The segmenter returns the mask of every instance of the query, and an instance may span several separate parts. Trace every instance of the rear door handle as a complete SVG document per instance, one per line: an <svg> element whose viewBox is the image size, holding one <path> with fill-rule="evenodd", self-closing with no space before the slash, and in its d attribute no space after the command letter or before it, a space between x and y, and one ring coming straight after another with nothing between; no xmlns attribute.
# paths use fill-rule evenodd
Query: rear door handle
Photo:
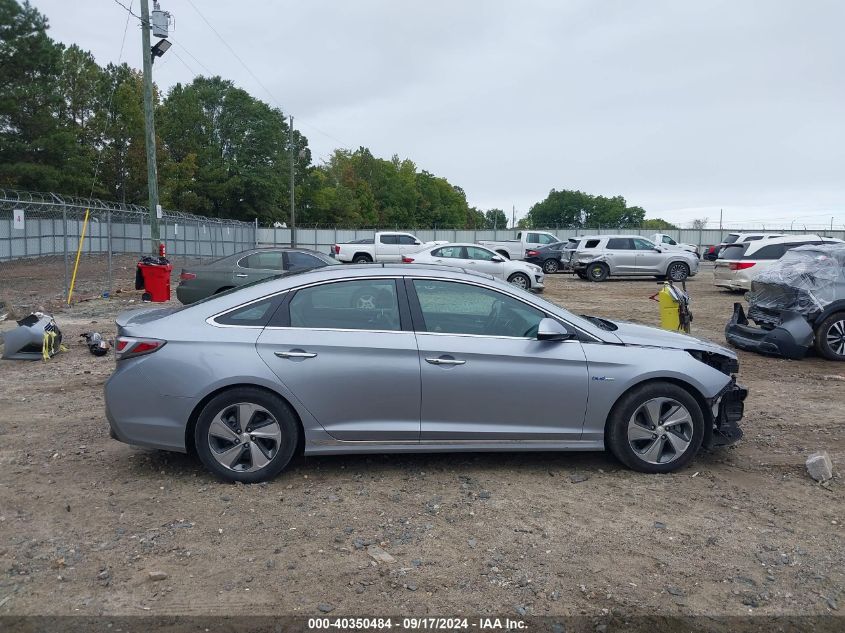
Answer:
<svg viewBox="0 0 845 633"><path fill-rule="evenodd" d="M301 358L305 359L317 357L317 353L302 352L292 351L277 351L273 353L280 358Z"/></svg>
<svg viewBox="0 0 845 633"><path fill-rule="evenodd" d="M467 362L464 360L450 359L438 358L425 358L426 362L435 365L462 365Z"/></svg>
<svg viewBox="0 0 845 633"><path fill-rule="evenodd" d="M248 277L248 274L241 273L237 273L239 274L234 275L239 278L244 278Z"/></svg>

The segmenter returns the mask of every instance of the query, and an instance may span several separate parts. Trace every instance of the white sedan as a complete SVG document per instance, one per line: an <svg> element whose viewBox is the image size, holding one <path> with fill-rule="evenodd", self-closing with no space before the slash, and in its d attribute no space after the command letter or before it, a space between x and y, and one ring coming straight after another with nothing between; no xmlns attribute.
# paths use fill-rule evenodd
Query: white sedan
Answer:
<svg viewBox="0 0 845 633"><path fill-rule="evenodd" d="M491 250L476 244L464 243L449 243L451 244L433 246L404 256L401 260L405 263L434 263L448 265L489 274L526 290L542 291L544 287L544 273L540 267L523 261L509 260Z"/></svg>

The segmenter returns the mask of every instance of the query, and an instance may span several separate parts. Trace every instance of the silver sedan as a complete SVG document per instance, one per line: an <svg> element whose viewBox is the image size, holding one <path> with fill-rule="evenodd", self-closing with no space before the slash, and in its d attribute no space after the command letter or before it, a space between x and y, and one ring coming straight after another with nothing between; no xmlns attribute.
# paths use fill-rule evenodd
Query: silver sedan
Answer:
<svg viewBox="0 0 845 633"><path fill-rule="evenodd" d="M701 447L737 442L746 391L736 384L737 359L733 352L705 341L644 326L576 315L493 277L449 267L399 264L331 267L262 282L179 309L148 309L119 315L115 371L106 384L106 410L113 437L127 443L166 450L195 452L210 471L228 481L257 482L277 475L298 451L306 454L471 451L610 451L625 465L644 472L668 472L687 465Z"/></svg>

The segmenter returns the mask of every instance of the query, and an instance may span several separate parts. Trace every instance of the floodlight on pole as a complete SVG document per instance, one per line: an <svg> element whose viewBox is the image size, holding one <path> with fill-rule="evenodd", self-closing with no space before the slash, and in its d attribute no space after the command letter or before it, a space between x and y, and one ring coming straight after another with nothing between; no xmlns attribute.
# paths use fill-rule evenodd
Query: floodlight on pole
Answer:
<svg viewBox="0 0 845 633"><path fill-rule="evenodd" d="M163 56L171 47L173 44L166 39L161 39L160 41L151 47L151 62L154 63L155 58Z"/></svg>

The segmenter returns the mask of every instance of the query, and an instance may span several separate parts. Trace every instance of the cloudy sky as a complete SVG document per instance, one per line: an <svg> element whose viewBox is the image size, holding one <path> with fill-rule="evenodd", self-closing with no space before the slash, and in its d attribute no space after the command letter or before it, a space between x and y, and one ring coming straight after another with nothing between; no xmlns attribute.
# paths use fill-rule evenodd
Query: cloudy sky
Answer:
<svg viewBox="0 0 845 633"><path fill-rule="evenodd" d="M845 3L837 0L698 0L415 0L161 0L161 7L174 14L173 49L154 66L155 81L164 89L200 74L219 74L296 117L296 124L308 137L316 160L327 157L333 148L367 146L378 156L400 155L464 188L471 205L516 209L518 217L553 188L622 196L656 216L683 223L704 216L717 224L721 207L726 225L748 222L788 225L845 225ZM52 37L91 50L100 63L119 61L127 12L113 0L32 0L50 19ZM138 68L141 63L139 22L130 18L122 60ZM137 12L140 0L120 0Z"/></svg>

